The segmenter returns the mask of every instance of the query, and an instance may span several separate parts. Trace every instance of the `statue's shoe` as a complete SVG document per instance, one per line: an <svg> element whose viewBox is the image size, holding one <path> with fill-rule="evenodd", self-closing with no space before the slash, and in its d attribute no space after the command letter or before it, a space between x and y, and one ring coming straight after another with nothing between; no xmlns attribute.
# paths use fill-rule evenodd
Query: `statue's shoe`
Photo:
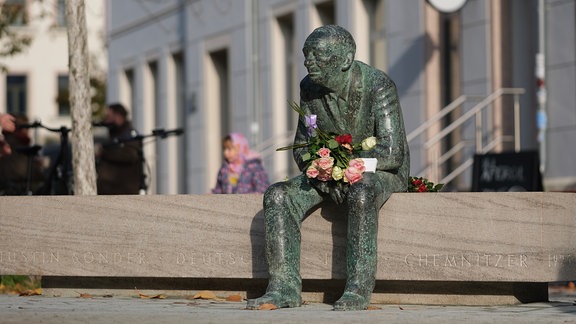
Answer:
<svg viewBox="0 0 576 324"><path fill-rule="evenodd" d="M247 309L258 309L261 305L266 304L272 304L279 308L285 308L300 307L302 303L300 294L289 294L283 293L276 291L269 291L264 295L258 298L254 299L249 299L247 302Z"/></svg>
<svg viewBox="0 0 576 324"><path fill-rule="evenodd" d="M346 291L339 300L336 301L334 305L334 310L339 311L366 310L369 304L369 299L353 292Z"/></svg>

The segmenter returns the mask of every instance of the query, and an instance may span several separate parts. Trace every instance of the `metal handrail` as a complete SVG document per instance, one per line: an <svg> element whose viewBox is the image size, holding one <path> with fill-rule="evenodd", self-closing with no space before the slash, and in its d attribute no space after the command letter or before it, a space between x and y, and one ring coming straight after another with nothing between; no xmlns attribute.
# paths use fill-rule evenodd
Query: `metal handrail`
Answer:
<svg viewBox="0 0 576 324"><path fill-rule="evenodd" d="M519 121L516 117L520 113L516 113L516 109L520 107L516 103L518 95L522 94L526 91L521 88L502 88L497 90L488 96L483 100L471 109L454 121L440 132L427 141L423 146L427 149L441 140L447 135L481 111L494 101L503 95L515 95L515 102L514 106L515 110L515 130L519 131ZM519 141L519 135L515 140ZM515 149L517 146L515 144Z"/></svg>
<svg viewBox="0 0 576 324"><path fill-rule="evenodd" d="M501 88L487 96L472 108L425 142L423 146L424 150L427 151L450 134L460 126L472 118L476 118L475 127L475 143L477 153L487 153L508 138L513 138L515 151L520 151L520 128L519 95L525 93L525 90L520 88ZM483 111L490 108L492 103L504 95L514 95L514 136L501 136L483 145L482 138L483 134L482 115ZM430 128L438 121L470 98L478 98L478 96L460 96L457 99L415 130L410 133L410 140L415 138ZM439 178L439 170L440 166L470 144L464 143L468 140L462 140L440 156L436 156L430 164L424 168L425 173L434 175ZM465 171L473 164L473 159L469 158L453 170L447 175L438 181L447 184Z"/></svg>
<svg viewBox="0 0 576 324"><path fill-rule="evenodd" d="M473 158L471 157L439 181L444 184L448 183L465 171L470 167L473 165ZM483 148L482 153L487 153L497 146L503 139L504 138L499 137ZM446 158L443 162L447 160Z"/></svg>
<svg viewBox="0 0 576 324"><path fill-rule="evenodd" d="M408 142L412 141L415 138L420 135L425 131L429 129L432 125L441 119L467 101L472 99L475 100L485 98L482 96L477 96L461 95L447 106L442 109L435 115L426 121L414 130L407 135Z"/></svg>

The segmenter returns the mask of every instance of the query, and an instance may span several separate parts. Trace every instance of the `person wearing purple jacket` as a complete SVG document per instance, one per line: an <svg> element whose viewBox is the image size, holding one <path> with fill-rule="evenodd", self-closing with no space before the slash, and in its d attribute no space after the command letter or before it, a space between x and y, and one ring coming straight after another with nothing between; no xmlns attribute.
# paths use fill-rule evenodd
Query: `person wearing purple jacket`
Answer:
<svg viewBox="0 0 576 324"><path fill-rule="evenodd" d="M270 184L260 156L257 152L250 150L247 139L240 133L231 133L224 138L223 143L223 150L224 160L218 173L216 185L211 192L215 194L236 194L259 193L264 193Z"/></svg>

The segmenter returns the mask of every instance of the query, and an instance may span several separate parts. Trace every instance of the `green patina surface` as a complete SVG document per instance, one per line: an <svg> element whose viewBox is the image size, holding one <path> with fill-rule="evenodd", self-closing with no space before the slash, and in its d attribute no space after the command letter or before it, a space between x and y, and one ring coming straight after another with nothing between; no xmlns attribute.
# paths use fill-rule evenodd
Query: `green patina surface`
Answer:
<svg viewBox="0 0 576 324"><path fill-rule="evenodd" d="M328 181L311 180L304 174L283 182L272 184L264 195L264 206L266 237L266 254L269 267L269 283L265 296L248 301L248 308L257 309L261 304L269 303L281 307L296 307L301 305L300 246L301 237L300 232L301 224L310 209L328 199L338 205L347 223L347 255L346 260L347 278L344 295L334 304L334 310L358 310L367 308L375 283L377 256L378 211L392 193L406 191L409 174L409 152L401 109L394 82L383 72L354 59L355 43L349 32L339 26L329 25L315 29L306 39L303 48L308 75L301 81L301 91L300 106L306 115L317 115L317 127L326 132L341 134L351 134L353 139L363 139L373 136L377 138L377 144L372 150L355 152L356 157L379 159L375 173L364 173L362 180L351 185ZM293 144L306 143L309 133L305 118L301 115ZM298 148L293 150L295 160L303 172L309 164L301 157L307 153L306 148Z"/></svg>

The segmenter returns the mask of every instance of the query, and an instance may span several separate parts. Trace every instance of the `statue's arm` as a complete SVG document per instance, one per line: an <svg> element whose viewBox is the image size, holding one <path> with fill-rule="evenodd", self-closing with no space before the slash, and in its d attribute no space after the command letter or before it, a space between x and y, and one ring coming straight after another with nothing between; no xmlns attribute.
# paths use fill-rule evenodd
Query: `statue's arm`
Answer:
<svg viewBox="0 0 576 324"><path fill-rule="evenodd" d="M395 85L392 81L388 81L380 88L375 91L373 110L375 117L375 135L377 138L377 146L371 151L367 151L374 157L378 158L377 171L396 171L402 164L404 156L404 143L406 139L400 104Z"/></svg>

